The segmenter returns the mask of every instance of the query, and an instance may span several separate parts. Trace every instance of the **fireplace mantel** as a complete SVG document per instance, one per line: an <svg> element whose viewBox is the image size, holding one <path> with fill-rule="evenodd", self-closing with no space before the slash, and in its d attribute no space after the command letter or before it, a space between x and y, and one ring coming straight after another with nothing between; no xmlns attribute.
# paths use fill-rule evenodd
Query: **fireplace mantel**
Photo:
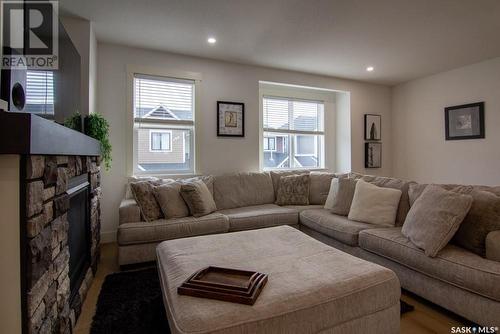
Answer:
<svg viewBox="0 0 500 334"><path fill-rule="evenodd" d="M81 133L68 128L56 123L33 114L0 111L0 154L37 155L61 155L100 156L100 143L96 140Z"/></svg>

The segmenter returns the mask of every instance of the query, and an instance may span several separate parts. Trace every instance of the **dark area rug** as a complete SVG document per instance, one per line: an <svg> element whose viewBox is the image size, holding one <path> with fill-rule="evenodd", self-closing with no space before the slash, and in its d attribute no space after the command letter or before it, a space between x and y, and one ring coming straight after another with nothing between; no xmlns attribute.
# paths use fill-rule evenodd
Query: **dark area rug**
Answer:
<svg viewBox="0 0 500 334"><path fill-rule="evenodd" d="M116 333L125 334L169 334L170 332L163 302L157 269L154 268L140 270L116 273L107 276L102 286L98 300L97 305L90 332L92 334L112 334Z"/></svg>
<svg viewBox="0 0 500 334"><path fill-rule="evenodd" d="M98 300L95 314L90 332L92 334L161 334L169 334L170 332L165 312L158 275L156 267L147 269L116 273L107 276L102 286ZM413 311L413 306L401 301L400 305L402 314Z"/></svg>

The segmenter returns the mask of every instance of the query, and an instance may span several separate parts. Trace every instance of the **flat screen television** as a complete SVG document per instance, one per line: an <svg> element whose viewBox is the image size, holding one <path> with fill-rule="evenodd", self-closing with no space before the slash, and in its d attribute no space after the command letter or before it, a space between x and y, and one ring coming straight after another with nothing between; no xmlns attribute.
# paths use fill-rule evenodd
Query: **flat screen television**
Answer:
<svg viewBox="0 0 500 334"><path fill-rule="evenodd" d="M76 112L81 112L81 69L80 56L77 50L62 24L58 21L58 41L59 45L58 64L58 69L54 70L22 69L2 69L0 94L1 99L8 102L8 111L33 113L42 117L54 120L60 124L67 118ZM4 46L3 49L4 55L19 55L19 52Z"/></svg>

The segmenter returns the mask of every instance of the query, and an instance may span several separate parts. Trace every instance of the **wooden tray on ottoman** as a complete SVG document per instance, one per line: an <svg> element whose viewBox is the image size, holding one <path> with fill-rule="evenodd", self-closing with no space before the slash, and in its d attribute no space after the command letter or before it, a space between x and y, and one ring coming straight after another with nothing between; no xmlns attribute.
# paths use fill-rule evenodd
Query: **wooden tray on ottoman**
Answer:
<svg viewBox="0 0 500 334"><path fill-rule="evenodd" d="M178 289L179 294L197 297L214 299L242 304L253 305L268 280L267 274L251 271L209 266L196 272L187 279Z"/></svg>

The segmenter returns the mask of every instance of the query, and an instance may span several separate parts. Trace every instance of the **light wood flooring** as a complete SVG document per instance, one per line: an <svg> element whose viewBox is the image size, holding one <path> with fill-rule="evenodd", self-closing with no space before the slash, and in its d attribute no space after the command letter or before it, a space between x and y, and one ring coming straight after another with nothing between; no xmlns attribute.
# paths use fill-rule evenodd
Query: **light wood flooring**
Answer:
<svg viewBox="0 0 500 334"><path fill-rule="evenodd" d="M463 326L463 320L430 303L415 297L407 293L403 293L402 299L411 305L415 306L415 310L404 315L401 320L401 333L408 334L422 334L441 333L445 334L450 333L452 326ZM95 311L98 295L106 275L120 270L117 261L117 245L113 243L111 244L103 244L101 250L101 259L96 276L94 280L82 307L82 312L74 330L73 334L85 334L89 333L93 315Z"/></svg>

